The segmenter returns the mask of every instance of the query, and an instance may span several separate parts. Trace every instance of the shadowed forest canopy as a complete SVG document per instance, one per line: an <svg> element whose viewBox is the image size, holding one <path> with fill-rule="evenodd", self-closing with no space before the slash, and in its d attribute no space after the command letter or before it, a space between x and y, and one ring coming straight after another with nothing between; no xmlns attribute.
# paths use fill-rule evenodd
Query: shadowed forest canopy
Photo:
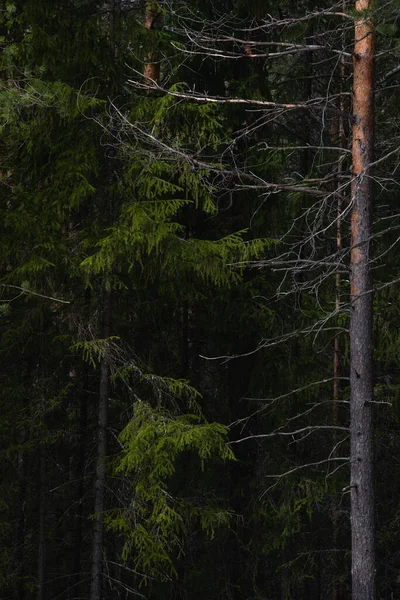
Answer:
<svg viewBox="0 0 400 600"><path fill-rule="evenodd" d="M400 422L399 153L400 1L217 0L0 0L0 599L5 600L167 600L394 600L400 597L400 474Z"/></svg>

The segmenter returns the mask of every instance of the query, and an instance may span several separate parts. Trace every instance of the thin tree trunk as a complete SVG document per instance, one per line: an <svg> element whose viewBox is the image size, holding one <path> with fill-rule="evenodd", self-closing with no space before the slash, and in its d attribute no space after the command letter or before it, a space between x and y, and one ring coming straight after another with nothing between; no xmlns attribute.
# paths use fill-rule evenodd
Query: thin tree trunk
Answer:
<svg viewBox="0 0 400 600"><path fill-rule="evenodd" d="M39 506L38 510L39 520L38 550L37 565L37 600L44 600L45 564L45 489L46 481L45 446L43 443L39 445Z"/></svg>
<svg viewBox="0 0 400 600"><path fill-rule="evenodd" d="M287 570L284 566L281 570L280 581L281 583L280 588L281 586L280 592L281 600L287 600L289 592L289 581L288 572Z"/></svg>
<svg viewBox="0 0 400 600"><path fill-rule="evenodd" d="M311 159L312 159L311 150L307 146L312 145L311 135L312 127L310 120L310 115L305 113L303 118L305 119L304 123L305 147L301 152L300 161L300 172L303 177L307 178L309 174ZM311 100L313 92L313 51L305 52L304 60L305 66L304 93L304 100L307 101ZM313 25L312 23L308 26L308 30L306 36L306 44L313 44Z"/></svg>
<svg viewBox="0 0 400 600"><path fill-rule="evenodd" d="M374 117L374 27L372 21L364 13L355 22L354 76L353 87L353 143L352 150L353 166L351 230L352 234L351 259L350 364L351 407L350 411L351 515L352 549L352 600L373 600L375 596L374 582L375 578L373 496L373 435L372 412L373 385L372 376L372 296L371 250L373 188L368 166L373 159ZM356 10L360 12L370 10L370 0L356 0Z"/></svg>
<svg viewBox="0 0 400 600"><path fill-rule="evenodd" d="M78 501L79 502L76 514L77 519L76 524L76 547L75 564L80 566L80 544L82 536L82 518L84 482L85 458L86 452L85 441L87 422L87 414L88 376L86 364L83 379L83 388L80 394L80 398L81 402L80 407L80 413L79 417L80 421L79 432L79 449L77 459L76 472L78 479L77 491Z"/></svg>
<svg viewBox="0 0 400 600"><path fill-rule="evenodd" d="M83 534L84 496L84 484L86 453L86 445L88 406L89 382L89 366L84 362L82 387L79 393L79 443L76 461L76 473L75 477L77 481L76 495L78 504L76 509L74 527L75 531L73 573L73 579L74 595L78 597L81 595L79 590L81 577L82 544ZM89 318L91 297L91 292L88 288L85 293L84 312L86 318Z"/></svg>
<svg viewBox="0 0 400 600"><path fill-rule="evenodd" d="M340 415L339 411L340 403L340 334L337 334L334 339L333 364L333 399L332 422L334 427L340 426ZM333 549L337 549L339 529L339 518L338 501L336 497L333 498L332 513L333 541ZM335 274L335 309L338 314L341 304L341 275L339 271ZM341 251L342 245L341 218L341 199L338 197L337 212L337 249ZM335 572L332 593L332 600L339 600L340 595L339 586ZM333 438L333 449L332 456L338 456L338 444L336 431L334 429ZM338 174L343 170L338 168ZM338 165L342 166L342 160Z"/></svg>
<svg viewBox="0 0 400 600"><path fill-rule="evenodd" d="M332 423L334 427L340 426L340 365L341 345L340 343L341 333L337 333L334 339L333 360L333 398ZM342 193L340 189L344 167L344 161L345 155L343 154L339 159L337 167L337 187L338 191L337 198L336 233L336 246L339 257L343 246L342 241ZM344 90L345 72L345 62L344 55L341 55L340 60L341 95L339 105L340 112L338 122L337 135L334 142L343 148L345 143L344 118L345 109L343 92ZM339 520L338 499L334 496L332 510L333 542L333 549L337 550L339 531ZM335 310L338 315L341 307L341 273L339 267L335 275ZM341 597L340 588L335 571L332 592L332 600L337 600ZM333 437L333 456L338 456L337 437L337 431L334 430ZM345 40L342 38L342 48L345 49Z"/></svg>
<svg viewBox="0 0 400 600"><path fill-rule="evenodd" d="M93 532L91 583L90 600L101 600L102 592L103 554L104 518L106 479L107 431L108 405L109 381L109 360L107 346L100 365L100 381L99 388L97 457L95 488L95 512ZM111 289L104 289L103 320L103 338L106 339L110 336L111 328Z"/></svg>
<svg viewBox="0 0 400 600"><path fill-rule="evenodd" d="M333 368L333 375L334 379L333 384L333 425L335 426L339 425L340 385L340 332L334 337ZM339 256L342 249L342 220L341 216L342 210L342 200L340 195L338 194L337 204L336 239L336 245ZM338 315L341 307L341 274L339 268L335 274L335 310ZM341 177L343 170L343 156L339 160L337 172L338 174L338 183L340 186ZM343 120L341 116L340 120L339 129L341 133L341 139L343 139ZM336 451L334 448L334 454Z"/></svg>
<svg viewBox="0 0 400 600"><path fill-rule="evenodd" d="M189 379L189 366L190 362L189 353L189 346L190 342L189 337L189 333L190 329L189 324L189 310L188 302L184 301L182 308L182 375L181 375L183 379Z"/></svg>
<svg viewBox="0 0 400 600"><path fill-rule="evenodd" d="M155 31L161 26L162 14L158 2L151 0L146 4L145 23L145 28L149 31ZM160 79L160 63L157 56L157 51L155 47L148 54L145 60L144 75L154 82L158 84Z"/></svg>
<svg viewBox="0 0 400 600"><path fill-rule="evenodd" d="M84 502L84 479L85 471L86 449L87 410L88 408L88 387L89 383L88 370L88 365L85 364L84 368L83 383L82 389L79 395L80 403L79 446L78 453L76 458L77 462L75 471L77 482L76 494L77 502L77 507L74 526L75 532L74 549L73 572L73 580L74 596L80 597L79 591L81 576L81 570L83 530Z"/></svg>
<svg viewBox="0 0 400 600"><path fill-rule="evenodd" d="M25 544L25 531L26 527L25 508L25 503L27 495L25 459L25 451L23 450L26 435L23 429L22 436L22 448L18 460L18 476L20 484L17 523L16 533L15 562L15 570L18 574L17 594L18 600L24 600L25 596L24 574L26 557L24 548Z"/></svg>

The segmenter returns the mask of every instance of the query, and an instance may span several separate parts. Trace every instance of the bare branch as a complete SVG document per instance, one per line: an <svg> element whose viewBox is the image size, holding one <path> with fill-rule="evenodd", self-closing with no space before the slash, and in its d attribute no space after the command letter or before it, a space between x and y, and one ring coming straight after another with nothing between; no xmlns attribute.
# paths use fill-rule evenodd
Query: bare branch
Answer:
<svg viewBox="0 0 400 600"><path fill-rule="evenodd" d="M325 430L332 430L349 431L349 427L333 426L318 425L316 426L307 426L294 431L287 432L283 431L275 431L268 434L259 434L251 435L241 439L229 442L229 444L237 444L249 440L269 438L279 436L294 436L298 434L310 431Z"/></svg>
<svg viewBox="0 0 400 600"><path fill-rule="evenodd" d="M172 42L171 45L178 50L184 53L192 55L220 58L232 60L255 59L263 58L267 59L276 58L280 58L284 56L298 54L304 52L327 50L335 54L351 57L351 54L347 52L319 45L299 46L294 45L289 49L278 52L268 52L264 53L260 52L255 53L249 52L245 52L221 51L217 49L205 47L201 46L201 50L196 51L178 46Z"/></svg>
<svg viewBox="0 0 400 600"><path fill-rule="evenodd" d="M149 90L157 90L174 97L199 102L218 104L243 104L251 106L258 106L275 109L314 109L320 107L323 111L330 110L326 105L328 100L333 103L337 97L345 95L343 93L334 95L327 99L327 97L318 97L303 102L293 103L282 103L271 101L250 99L235 97L210 96L206 94L191 92L180 92L171 90L163 87L152 80L148 83L141 82L130 79L127 82L138 89ZM330 109L336 113L340 110L336 107L332 106ZM347 95L351 95L349 92Z"/></svg>
<svg viewBox="0 0 400 600"><path fill-rule="evenodd" d="M162 141L152 134L146 131L136 123L131 123L113 104L113 108L124 122L128 126L148 141L153 143L157 147L172 156L177 157L195 166L225 177L229 177L241 181L241 184L235 184L235 189L262 190L267 190L300 193L305 193L321 197L326 195L325 191L310 187L266 182L261 178L252 173L248 173L237 169L228 169L222 166L206 162L197 158L193 155L171 146ZM243 181L248 181L250 184L244 184Z"/></svg>
<svg viewBox="0 0 400 600"><path fill-rule="evenodd" d="M257 401L267 403L249 415L233 422L228 426L231 428L242 423L247 422L252 418L264 411L272 405L281 400L286 399L298 393L300 393L313 387L319 386L333 381L338 378L331 377L319 381L315 381L308 384L272 398L245 398L246 400ZM290 421L299 418L304 415L297 415L286 422L279 430L283 429ZM349 381L349 377L341 377L338 379L345 381Z"/></svg>
<svg viewBox="0 0 400 600"><path fill-rule="evenodd" d="M317 466L335 461L336 462L349 462L349 457L329 457L329 458L314 462L310 463L303 464L293 468L281 474L265 475L268 478L275 478L280 479L300 470L312 467Z"/></svg>
<svg viewBox="0 0 400 600"><path fill-rule="evenodd" d="M65 304L69 304L72 302L58 298L42 294L23 287L9 284L4 284L3 282L0 286L4 288L7 288L19 290L24 294L32 295L35 296ZM16 298L9 300L0 300L3 302L11 302Z"/></svg>

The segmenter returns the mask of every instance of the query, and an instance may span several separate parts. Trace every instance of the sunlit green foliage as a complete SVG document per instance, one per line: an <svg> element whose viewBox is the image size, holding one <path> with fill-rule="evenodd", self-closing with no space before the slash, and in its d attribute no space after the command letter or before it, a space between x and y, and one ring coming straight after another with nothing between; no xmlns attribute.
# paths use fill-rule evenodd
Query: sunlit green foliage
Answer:
<svg viewBox="0 0 400 600"><path fill-rule="evenodd" d="M216 528L229 522L230 512L201 498L185 497L178 493L175 497L171 491L169 483L176 471L179 457L188 453L195 453L199 459L199 467L203 472L207 461L219 459L224 461L235 459L232 451L226 443L227 427L217 423L204 423L198 415L190 414L175 416L169 411L161 407L153 408L146 402L137 400L134 405L133 417L119 436L125 451L116 469L117 473L125 473L133 482L133 498L131 504L109 521L109 526L126 537L123 553L125 560L132 558L136 568L151 576L167 577L176 573L173 556L182 554L185 537L192 521L198 522L206 535L213 536Z"/></svg>

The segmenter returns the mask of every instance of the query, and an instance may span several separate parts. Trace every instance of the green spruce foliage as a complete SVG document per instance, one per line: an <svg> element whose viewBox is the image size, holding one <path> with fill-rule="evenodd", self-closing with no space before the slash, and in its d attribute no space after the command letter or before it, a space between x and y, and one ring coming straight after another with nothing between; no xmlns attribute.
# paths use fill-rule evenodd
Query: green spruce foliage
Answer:
<svg viewBox="0 0 400 600"><path fill-rule="evenodd" d="M184 543L193 522L198 522L204 532L213 538L216 528L228 524L230 512L202 497L185 497L178 491L175 495L173 481L177 467L181 467L191 454L198 455L198 470L204 472L206 463L212 459L231 460L235 457L226 443L227 428L217 423L204 423L198 414L175 415L169 411L160 407L152 408L148 402L137 400L134 405L133 418L119 435L124 448L124 453L116 469L116 473L125 473L133 483L132 500L129 506L109 521L109 526L126 537L123 553L125 560L132 557L136 570L150 576L166 578L177 573L173 558L184 552Z"/></svg>

